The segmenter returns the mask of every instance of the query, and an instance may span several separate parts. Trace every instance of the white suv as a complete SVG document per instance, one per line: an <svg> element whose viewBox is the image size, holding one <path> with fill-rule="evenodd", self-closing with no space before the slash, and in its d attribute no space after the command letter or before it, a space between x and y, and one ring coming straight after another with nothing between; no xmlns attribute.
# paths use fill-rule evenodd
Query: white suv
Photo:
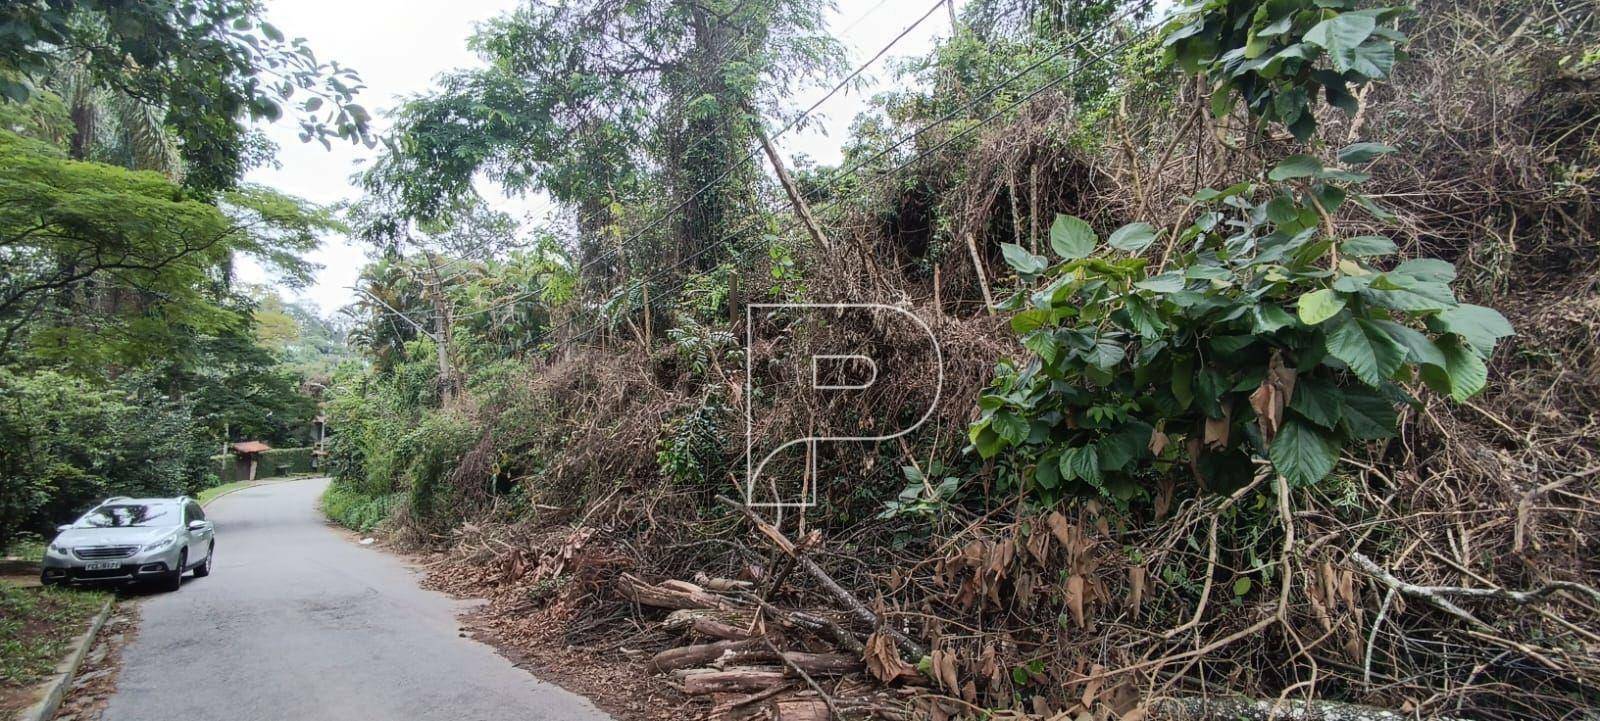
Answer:
<svg viewBox="0 0 1600 721"><path fill-rule="evenodd" d="M48 545L43 562L41 582L47 585L62 583L119 583L155 581L167 590L178 590L184 572L192 570L197 578L210 575L215 548L214 527L205 517L200 505L188 497L139 499L119 497L106 500L71 524L60 526L56 538Z"/></svg>

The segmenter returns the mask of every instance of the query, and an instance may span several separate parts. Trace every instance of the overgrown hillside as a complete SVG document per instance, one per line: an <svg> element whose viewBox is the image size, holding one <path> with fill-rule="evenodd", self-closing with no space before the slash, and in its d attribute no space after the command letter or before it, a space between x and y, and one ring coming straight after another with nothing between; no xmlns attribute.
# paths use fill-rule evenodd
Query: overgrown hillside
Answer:
<svg viewBox="0 0 1600 721"><path fill-rule="evenodd" d="M959 33L901 69L921 82L881 97L855 125L841 166L758 171L792 85L846 76L812 1L747 2L533 5L486 24L473 43L489 67L448 75L436 91L410 102L353 222L391 255L366 269L356 342L374 363L335 380L330 408L336 478L327 506L342 522L445 554L435 576L443 587L492 599L482 621L508 643L531 649L577 645L685 691L693 713L907 718L1356 718L1588 718L1600 704L1598 563L1600 283L1600 50L1593 2L1423 2L1407 10L1328 0L1204 0L1158 18L1144 5L974 0L962 10ZM763 472L816 490L819 505L799 514L744 511L746 402L762 410L750 429L758 449L789 439L922 424L894 441L819 444L815 455L781 454ZM549 192L571 210L559 226L529 232L483 209L469 190L474 173ZM811 393L801 372L815 353L867 354L900 375L858 394ZM749 303L880 303L910 312L939 338L938 368L913 326L862 313L745 315ZM629 65L630 47L660 64Z"/></svg>

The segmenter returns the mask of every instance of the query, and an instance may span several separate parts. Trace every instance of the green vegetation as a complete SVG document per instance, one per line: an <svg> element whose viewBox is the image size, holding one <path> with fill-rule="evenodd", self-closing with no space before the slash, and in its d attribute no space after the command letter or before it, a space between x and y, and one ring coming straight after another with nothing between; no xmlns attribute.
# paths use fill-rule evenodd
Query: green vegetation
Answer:
<svg viewBox="0 0 1600 721"><path fill-rule="evenodd" d="M60 588L19 587L0 580L0 693L28 687L53 671L75 638L88 630L88 623L108 598L109 594Z"/></svg>
<svg viewBox="0 0 1600 721"><path fill-rule="evenodd" d="M365 533L374 531L391 518L394 509L405 500L401 493L377 496L366 495L342 481L334 481L322 497L322 510L332 520L354 531Z"/></svg>
<svg viewBox="0 0 1600 721"><path fill-rule="evenodd" d="M594 614L571 634L637 633L655 618L608 590L624 571L640 579L757 578L775 617L821 603L851 606L839 628L804 643L859 654L885 685L919 673L927 689L907 715L1150 717L1152 697L1354 702L1424 717L1579 718L1595 708L1592 522L1600 513L1593 407L1599 404L1600 138L1595 8L1579 3L1418 0L1415 9L1344 0L1187 0L1175 6L1118 0L977 0L928 8L921 19L953 23L923 56L863 69L892 78L843 136L837 165L783 156L789 134L816 121L794 98L819 87L855 90L824 0L532 1L479 25L469 47L482 60L394 107L392 131L342 215L239 180L239 171L272 155L243 125L296 103L311 139L363 136L365 111L349 104L350 76L286 45L253 4L208 0L170 15L87 1L1 10L0 189L18 199L0 218L0 539L39 529L99 492L193 490L230 478L223 442L257 437L281 447L261 463L302 468L313 413L329 416L327 516L347 527L429 549L472 538L467 562L495 564L494 589L521 610L563 588L562 612ZM372 246L347 323L322 320L271 289L230 285L230 260L245 254L273 266L289 288L307 279L306 254L322 232L347 232ZM803 572L773 574L774 554L717 496L739 496L752 455L794 438L866 436L916 426L884 443L824 443L773 456L762 477L815 493L815 507L766 516L811 559ZM816 357L861 352L898 377L848 392L811 392ZM935 370L918 336L884 317L761 307L840 302L890 304L934 328L945 365ZM478 195L483 178L513 194L546 193L561 211L529 226ZM217 70L191 68L176 52L220 52ZM221 114L174 93L218 90ZM162 41L149 50L124 47L134 31ZM623 632L602 622L635 613Z"/></svg>
<svg viewBox="0 0 1600 721"><path fill-rule="evenodd" d="M344 229L330 211L276 190L239 181L247 170L271 161L276 148L248 128L254 120L276 118L293 94L305 139L366 139L366 111L351 101L360 81L346 68L316 60L302 40L289 40L263 19L258 3L223 0L136 3L37 1L5 4L0 16L0 232L0 544L21 532L43 533L107 495L191 494L216 483L208 457L229 440L258 439L281 446L308 445L317 387L342 356L331 348L341 332L258 289L232 286L232 267L239 258L255 258L289 289L308 284L316 267L304 260L323 234ZM273 313L290 316L296 327L290 339ZM307 465L296 455L284 461L297 468Z"/></svg>
<svg viewBox="0 0 1600 721"><path fill-rule="evenodd" d="M20 559L30 561L36 561L43 557L48 542L37 536L27 535L14 537L4 549L0 557Z"/></svg>

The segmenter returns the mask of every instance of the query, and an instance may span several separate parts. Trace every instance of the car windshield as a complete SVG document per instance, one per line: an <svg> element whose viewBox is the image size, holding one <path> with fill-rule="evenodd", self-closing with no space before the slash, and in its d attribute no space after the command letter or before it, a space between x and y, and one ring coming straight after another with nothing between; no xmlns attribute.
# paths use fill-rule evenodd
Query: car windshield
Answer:
<svg viewBox="0 0 1600 721"><path fill-rule="evenodd" d="M98 507L82 517L77 526L87 528L128 527L168 527L178 525L176 508L170 505L146 504L116 504Z"/></svg>

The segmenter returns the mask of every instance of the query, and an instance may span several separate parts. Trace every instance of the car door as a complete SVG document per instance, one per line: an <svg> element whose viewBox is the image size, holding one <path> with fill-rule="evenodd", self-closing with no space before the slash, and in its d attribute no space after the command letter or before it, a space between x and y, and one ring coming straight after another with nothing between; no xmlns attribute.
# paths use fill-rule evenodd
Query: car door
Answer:
<svg viewBox="0 0 1600 721"><path fill-rule="evenodd" d="M202 521L203 525L197 528L188 528L189 538L189 563L194 564L200 563L210 551L214 534L214 529L212 525L206 518L202 507L194 501L190 501L186 504L185 521L186 527L196 521Z"/></svg>

